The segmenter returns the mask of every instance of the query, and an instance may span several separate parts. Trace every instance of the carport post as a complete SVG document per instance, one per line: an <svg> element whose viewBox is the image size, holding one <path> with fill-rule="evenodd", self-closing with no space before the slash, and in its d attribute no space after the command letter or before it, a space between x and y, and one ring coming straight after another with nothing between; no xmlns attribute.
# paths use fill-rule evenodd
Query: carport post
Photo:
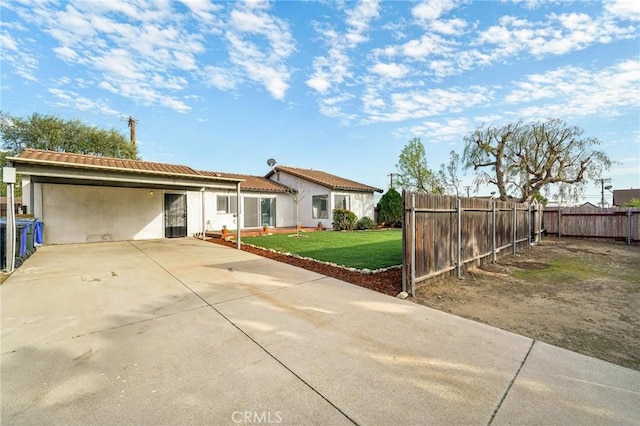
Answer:
<svg viewBox="0 0 640 426"><path fill-rule="evenodd" d="M205 207L205 187L201 187L201 204L202 228L202 232L201 236L203 241L206 240L206 228Z"/></svg>
<svg viewBox="0 0 640 426"><path fill-rule="evenodd" d="M15 204L14 191L16 179L16 169L12 167L3 167L3 180L6 184L7 205L5 238L6 237L5 247L6 267L6 271L9 273L13 272L15 265L15 249L16 235L15 210Z"/></svg>
<svg viewBox="0 0 640 426"><path fill-rule="evenodd" d="M236 221L237 239L237 249L240 250L241 248L241 232L240 228L241 224L241 217L243 216L241 212L241 192L240 187L241 183L239 182L238 182L236 187L237 197L237 209L236 207L237 215Z"/></svg>

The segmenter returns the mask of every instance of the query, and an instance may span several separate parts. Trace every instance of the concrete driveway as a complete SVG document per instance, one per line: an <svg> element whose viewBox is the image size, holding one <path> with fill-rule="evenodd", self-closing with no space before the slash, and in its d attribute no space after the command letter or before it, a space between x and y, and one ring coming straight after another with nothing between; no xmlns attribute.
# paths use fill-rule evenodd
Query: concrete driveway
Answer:
<svg viewBox="0 0 640 426"><path fill-rule="evenodd" d="M1 424L361 424L366 425L457 424L636 424L640 416L640 372L590 358L491 327L377 293L292 266L190 238L180 239L86 244L43 247L1 286Z"/></svg>

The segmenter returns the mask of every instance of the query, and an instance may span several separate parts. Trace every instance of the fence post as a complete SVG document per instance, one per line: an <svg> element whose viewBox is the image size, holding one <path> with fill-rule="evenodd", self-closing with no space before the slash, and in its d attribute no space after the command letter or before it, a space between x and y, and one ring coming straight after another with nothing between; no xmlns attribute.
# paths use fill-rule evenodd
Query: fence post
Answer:
<svg viewBox="0 0 640 426"><path fill-rule="evenodd" d="M416 269L415 265L416 259L416 222L415 199L415 194L411 193L411 198L411 257L410 288L410 295L415 297L415 289Z"/></svg>
<svg viewBox="0 0 640 426"><path fill-rule="evenodd" d="M627 244L631 246L632 240L632 228L633 216L631 208L628 208L626 213L627 217L628 230L627 235Z"/></svg>
<svg viewBox="0 0 640 426"><path fill-rule="evenodd" d="M561 208L559 205L558 210L558 226L557 235L559 239L561 236L561 222L562 224L561 218L562 214L561 212Z"/></svg>
<svg viewBox="0 0 640 426"><path fill-rule="evenodd" d="M492 198L492 263L496 263L496 202L495 198Z"/></svg>
<svg viewBox="0 0 640 426"><path fill-rule="evenodd" d="M514 203L513 212L514 212L513 217L513 253L515 256L516 252L517 230L517 204Z"/></svg>
<svg viewBox="0 0 640 426"><path fill-rule="evenodd" d="M532 212L532 206L530 202L528 204L528 248L531 248L532 232L532 222L531 218Z"/></svg>
<svg viewBox="0 0 640 426"><path fill-rule="evenodd" d="M461 263L462 253L462 248L461 246L462 238L461 234L462 218L461 200L458 196L456 205L457 217L457 262L456 266L457 270L457 276L459 279L462 275L462 267Z"/></svg>

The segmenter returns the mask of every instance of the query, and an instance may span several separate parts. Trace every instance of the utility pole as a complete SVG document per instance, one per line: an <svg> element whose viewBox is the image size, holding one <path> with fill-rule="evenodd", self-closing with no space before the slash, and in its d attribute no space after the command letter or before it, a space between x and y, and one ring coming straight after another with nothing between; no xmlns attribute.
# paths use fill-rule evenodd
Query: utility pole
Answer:
<svg viewBox="0 0 640 426"><path fill-rule="evenodd" d="M390 177L390 188L394 188L393 181L394 173L390 173L388 176Z"/></svg>
<svg viewBox="0 0 640 426"><path fill-rule="evenodd" d="M130 141L133 146L135 146L136 142L136 126L137 120L131 115L127 117L123 117L122 119L128 122L128 126L130 129Z"/></svg>
<svg viewBox="0 0 640 426"><path fill-rule="evenodd" d="M470 196L470 192L471 186L464 186L464 187L466 190L467 194L467 198L471 197Z"/></svg>
<svg viewBox="0 0 640 426"><path fill-rule="evenodd" d="M605 198L604 191L605 187L604 184L607 183L611 182L611 178L598 178L600 179L595 179L595 182L599 182L601 186L601 208L605 208Z"/></svg>

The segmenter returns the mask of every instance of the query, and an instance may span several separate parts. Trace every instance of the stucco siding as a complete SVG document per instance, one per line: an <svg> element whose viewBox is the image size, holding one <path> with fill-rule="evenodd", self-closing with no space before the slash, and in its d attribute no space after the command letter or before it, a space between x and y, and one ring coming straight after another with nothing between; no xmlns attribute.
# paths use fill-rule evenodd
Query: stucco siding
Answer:
<svg viewBox="0 0 640 426"><path fill-rule="evenodd" d="M87 242L133 240L159 238L163 237L163 194L142 189L128 188L98 187L74 185L43 184L41 194L42 198L41 217L44 224L44 244L57 244Z"/></svg>

